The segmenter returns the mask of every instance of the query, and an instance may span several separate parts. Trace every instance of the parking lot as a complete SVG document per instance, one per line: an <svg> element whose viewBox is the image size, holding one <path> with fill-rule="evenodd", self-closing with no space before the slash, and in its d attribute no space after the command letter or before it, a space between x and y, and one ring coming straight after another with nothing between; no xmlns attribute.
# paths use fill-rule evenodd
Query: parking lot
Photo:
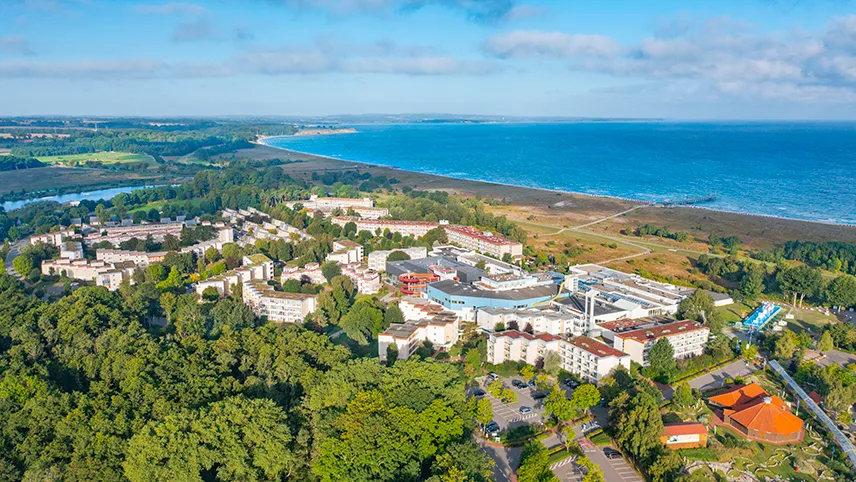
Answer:
<svg viewBox="0 0 856 482"><path fill-rule="evenodd" d="M542 422L544 413L544 399L536 399L532 397L540 391L533 387L518 388L512 385L512 380L518 380L523 381L522 377L500 377L499 380L507 387L514 391L519 401L505 404L488 393L484 396L491 400L494 416L494 420L499 426L501 432L524 425L538 424ZM487 393L487 385L491 383L487 378L478 380L481 388ZM527 407L533 410L528 413L521 413L521 407Z"/></svg>

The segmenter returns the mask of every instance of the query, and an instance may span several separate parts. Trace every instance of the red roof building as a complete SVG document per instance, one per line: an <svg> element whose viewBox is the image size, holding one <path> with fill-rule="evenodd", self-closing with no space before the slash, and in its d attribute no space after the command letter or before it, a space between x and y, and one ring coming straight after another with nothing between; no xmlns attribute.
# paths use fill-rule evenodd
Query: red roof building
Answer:
<svg viewBox="0 0 856 482"><path fill-rule="evenodd" d="M772 396L757 384L753 383L748 385L739 386L729 391L709 398L709 403L715 407L722 408L723 420L725 424L752 440L756 440L776 444L787 444L802 441L804 434L803 421L792 413L786 403L777 396Z"/></svg>
<svg viewBox="0 0 856 482"><path fill-rule="evenodd" d="M682 422L680 423L666 424L661 435L661 442L666 446L673 449L682 449L703 447L707 445L708 435L707 427L699 423L691 422Z"/></svg>

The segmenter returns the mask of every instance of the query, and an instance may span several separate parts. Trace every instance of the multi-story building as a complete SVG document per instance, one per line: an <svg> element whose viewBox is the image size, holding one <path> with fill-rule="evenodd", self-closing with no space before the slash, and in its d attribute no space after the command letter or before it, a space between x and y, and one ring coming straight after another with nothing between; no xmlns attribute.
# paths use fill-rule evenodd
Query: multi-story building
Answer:
<svg viewBox="0 0 856 482"><path fill-rule="evenodd" d="M430 341L436 349L446 350L457 342L459 334L459 319L454 314L444 313L428 319L407 322L402 324L393 324L378 336L378 354L381 361L387 361L387 348L391 345L395 345L398 350L397 359L404 360L408 358L426 341Z"/></svg>
<svg viewBox="0 0 856 482"><path fill-rule="evenodd" d="M394 252L401 252L407 255L411 260L416 259L427 258L427 247L418 247L401 248L390 250L384 250L372 251L368 256L368 267L378 272L383 271L386 269L387 258Z"/></svg>
<svg viewBox="0 0 856 482"><path fill-rule="evenodd" d="M615 333L613 342L615 348L631 355L631 360L644 366L649 365L648 354L651 348L658 340L665 338L671 343L674 349L674 355L677 360L702 355L710 334L709 328L695 321L685 320L646 328Z"/></svg>
<svg viewBox="0 0 856 482"><path fill-rule="evenodd" d="M96 251L96 259L108 263L132 262L137 265L145 267L151 264L162 262L167 252L148 252L125 250L100 249Z"/></svg>
<svg viewBox="0 0 856 482"><path fill-rule="evenodd" d="M327 216L338 210L345 214L352 210L362 218L369 219L377 219L389 214L387 209L383 208L374 208L374 202L369 198L345 198L319 197L316 195L312 195L309 200L291 201L285 203L289 208L294 209L296 205L301 205L304 209L310 212L318 211Z"/></svg>
<svg viewBox="0 0 856 482"><path fill-rule="evenodd" d="M351 240L346 239L333 242L333 252L327 255L326 260L329 261L333 261L340 264L345 264L358 263L362 261L364 250L362 245Z"/></svg>
<svg viewBox="0 0 856 482"><path fill-rule="evenodd" d="M586 381L596 383L620 366L630 370L630 356L614 348L586 336L579 336L571 339L561 341L559 353L562 359L562 368L579 376Z"/></svg>
<svg viewBox="0 0 856 482"><path fill-rule="evenodd" d="M630 368L630 356L593 339L583 336L567 339L547 334L533 335L518 331L510 330L499 333L490 333L487 346L487 362L494 364L500 364L506 361L524 362L533 365L544 359L550 351L557 353L561 360L561 368L578 375L586 381L597 382L618 367Z"/></svg>
<svg viewBox="0 0 856 482"><path fill-rule="evenodd" d="M305 266L301 267L293 265L284 266L281 276L281 283L292 279L300 281L305 277L308 282L314 284L323 284L327 281L322 272L319 263L307 263Z"/></svg>
<svg viewBox="0 0 856 482"><path fill-rule="evenodd" d="M449 313L441 306L421 297L411 296L404 296L399 300L398 305L405 320L410 321L416 321L431 318L443 313Z"/></svg>
<svg viewBox="0 0 856 482"><path fill-rule="evenodd" d="M182 253L192 252L193 253L200 257L203 256L208 249L213 248L218 251L222 251L224 244L231 243L235 240L233 227L223 226L219 226L217 229L217 236L213 239L195 244L191 246L181 248Z"/></svg>
<svg viewBox="0 0 856 482"><path fill-rule="evenodd" d="M351 279L358 292L364 294L374 294L380 291L382 285L379 273L364 267L359 263L339 265L341 266L342 275L346 276Z"/></svg>
<svg viewBox="0 0 856 482"><path fill-rule="evenodd" d="M482 231L470 226L450 225L444 226L447 235L448 241L474 251L487 254L500 259L506 254L508 254L513 257L518 257L522 256L523 245L499 235L496 235L490 232Z"/></svg>
<svg viewBox="0 0 856 482"><path fill-rule="evenodd" d="M524 362L531 365L535 365L539 359L543 359L549 351L558 352L561 338L548 334L533 335L515 330L510 330L502 332L490 334L487 345L487 362L498 365L506 361Z"/></svg>
<svg viewBox="0 0 856 482"><path fill-rule="evenodd" d="M68 229L61 231L36 235L32 235L29 242L34 245L38 243L43 243L58 247L64 242L77 236L73 229Z"/></svg>
<svg viewBox="0 0 856 482"><path fill-rule="evenodd" d="M86 235L83 241L88 245L94 244L106 241L116 247L123 242L132 239L145 239L150 236L154 242L162 242L167 235L180 236L182 230L186 224L185 222L167 222L169 223L149 224L143 224L123 226L101 227Z"/></svg>
<svg viewBox="0 0 856 482"><path fill-rule="evenodd" d="M82 259L84 256L83 250L82 243L74 241L67 241L60 244L60 257L63 258L73 260Z"/></svg>
<svg viewBox="0 0 856 482"><path fill-rule="evenodd" d="M201 296L205 289L211 287L215 288L221 296L229 296L232 292L232 286L241 286L245 281L262 280L266 281L272 279L273 275L273 261L261 254L255 254L243 257L243 266L226 272L220 275L200 281L196 285L196 292Z"/></svg>
<svg viewBox="0 0 856 482"><path fill-rule="evenodd" d="M582 334L586 332L586 327L583 323L577 328L577 317L561 311L548 307L544 308L478 308L476 315L476 322L479 328L489 331L493 331L497 325L501 324L507 328L514 322L522 330L529 325L534 333L545 333L557 336L565 336L575 334Z"/></svg>
<svg viewBox="0 0 856 482"><path fill-rule="evenodd" d="M111 291L115 291L123 280L133 283L132 277L137 265L130 261L113 263L107 263L99 260L89 261L85 259L76 259L61 258L43 261L41 267L42 275L64 275L69 278L87 281L94 281L97 286L103 286Z"/></svg>
<svg viewBox="0 0 856 482"><path fill-rule="evenodd" d="M242 297L245 304L259 317L263 317L270 321L280 323L295 323L302 322L308 315L316 310L316 294L290 293L277 291L263 279L243 281Z"/></svg>
<svg viewBox="0 0 856 482"><path fill-rule="evenodd" d="M353 222L356 226L356 232L367 231L373 234L386 232L398 233L404 236L410 236L417 238L424 236L427 232L438 227L446 222L415 221L395 220L367 219L345 216L331 217L332 222L343 227L349 222Z"/></svg>

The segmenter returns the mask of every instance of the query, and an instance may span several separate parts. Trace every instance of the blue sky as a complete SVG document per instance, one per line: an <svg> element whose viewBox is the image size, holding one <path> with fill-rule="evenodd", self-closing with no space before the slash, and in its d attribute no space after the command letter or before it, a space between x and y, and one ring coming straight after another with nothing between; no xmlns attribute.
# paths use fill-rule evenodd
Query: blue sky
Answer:
<svg viewBox="0 0 856 482"><path fill-rule="evenodd" d="M545 0L223 0L178 2L129 0L1 0L0 5L0 115L66 114L87 115L311 115L374 113L442 113L541 116L660 117L679 119L854 119L856 108L856 3L846 0L549 1Z"/></svg>

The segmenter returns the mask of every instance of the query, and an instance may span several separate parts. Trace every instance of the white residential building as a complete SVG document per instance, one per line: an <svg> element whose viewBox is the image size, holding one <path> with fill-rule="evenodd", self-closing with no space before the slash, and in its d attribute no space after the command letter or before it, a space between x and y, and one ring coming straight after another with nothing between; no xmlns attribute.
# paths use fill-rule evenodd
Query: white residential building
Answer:
<svg viewBox="0 0 856 482"><path fill-rule="evenodd" d="M587 332L587 324L583 317L557 310L542 308L479 308L476 314L476 320L478 327L488 331L493 331L498 323L502 323L507 329L512 322L516 322L521 331L529 324L534 333L545 333L557 336L563 336L577 334L583 334Z"/></svg>
<svg viewBox="0 0 856 482"><path fill-rule="evenodd" d="M487 345L487 363L498 365L505 361L524 362L531 365L535 365L539 359L543 359L549 351L558 353L561 338L548 334L531 335L527 333L514 330L510 330L499 333L490 333Z"/></svg>
<svg viewBox="0 0 856 482"><path fill-rule="evenodd" d="M424 298L413 296L404 296L399 300L398 305L402 313L405 320L410 321L417 321L432 318L440 314L449 313L443 306L432 302Z"/></svg>
<svg viewBox="0 0 856 482"><path fill-rule="evenodd" d="M111 291L115 291L123 280L133 281L131 278L137 266L132 262L108 263L97 260L91 262L85 259L75 259L62 258L50 260L43 260L40 271L45 275L64 275L69 278L87 281L95 281L96 285L105 287Z"/></svg>
<svg viewBox="0 0 856 482"><path fill-rule="evenodd" d="M307 315L315 311L316 307L316 294L287 293L274 290L265 280L243 281L242 297L245 304L259 317L264 317L270 321L280 323L298 323L303 321Z"/></svg>
<svg viewBox="0 0 856 482"><path fill-rule="evenodd" d="M448 241L474 251L488 254L501 260L506 253L516 258L522 256L523 244L510 240L502 236L491 233L492 232L482 231L470 226L450 225L444 226L447 235Z"/></svg>
<svg viewBox="0 0 856 482"><path fill-rule="evenodd" d="M181 248L182 253L192 252L201 258L209 248L213 248L218 251L222 251L223 245L234 242L234 228L224 226L217 229L217 236L213 239L195 244L191 246Z"/></svg>
<svg viewBox="0 0 856 482"><path fill-rule="evenodd" d="M702 355L709 338L710 330L699 322L685 320L646 328L615 333L613 343L615 348L629 354L634 362L644 366L649 366L648 353L655 343L662 338L666 338L673 346L676 360Z"/></svg>
<svg viewBox="0 0 856 482"><path fill-rule="evenodd" d="M374 208L374 202L369 198L361 198L357 199L347 198L318 197L317 195L312 195L309 200L295 201L290 201L285 203L288 207L292 209L299 204L306 210L311 212L318 211L327 216L337 210L341 210L344 215L351 209L365 219L377 219L389 214L387 209L383 208Z"/></svg>
<svg viewBox="0 0 856 482"><path fill-rule="evenodd" d="M84 241L87 245L95 244L106 241L116 247L124 241L132 239L145 239L150 235L155 242L162 242L167 234L179 237L183 228L187 224L184 222L166 222L168 223L148 224L145 223L136 225L105 227L100 227L85 236Z"/></svg>
<svg viewBox="0 0 856 482"><path fill-rule="evenodd" d="M301 281L304 276L313 284L322 284L327 282L320 268L320 263L308 263L303 267L288 265L284 267L281 276L281 283L292 279Z"/></svg>
<svg viewBox="0 0 856 482"><path fill-rule="evenodd" d="M581 377L587 381L595 383L618 367L630 368L630 356L589 337L581 336L566 340L549 334L532 335L517 331L507 331L500 333L491 333L487 345L487 362L498 365L506 361L520 361L534 365L551 351L560 356L562 368Z"/></svg>
<svg viewBox="0 0 856 482"><path fill-rule="evenodd" d="M459 318L449 312L432 318L418 321L409 321L403 324L393 324L378 336L378 354L381 361L387 361L387 348L391 345L395 345L398 350L397 360L406 360L426 341L430 341L436 349L447 350L457 342L459 335Z"/></svg>
<svg viewBox="0 0 856 482"><path fill-rule="evenodd" d="M74 241L67 241L60 244L60 257L63 258L72 260L83 259L84 255L83 250L82 243Z"/></svg>
<svg viewBox="0 0 856 482"><path fill-rule="evenodd" d="M167 252L148 252L125 250L103 249L96 250L96 259L108 263L132 262L136 265L144 267L154 263L162 262Z"/></svg>
<svg viewBox="0 0 856 482"><path fill-rule="evenodd" d="M381 285L380 275L376 271L365 268L359 263L339 265L341 266L342 275L346 276L351 279L360 294L374 294L381 290Z"/></svg>
<svg viewBox="0 0 856 482"><path fill-rule="evenodd" d="M29 240L30 244L34 245L38 243L43 243L58 247L64 242L77 236L73 229L68 229L61 231L36 235L32 235Z"/></svg>
<svg viewBox="0 0 856 482"><path fill-rule="evenodd" d="M385 271L386 267L387 258L394 252L400 251L407 255L411 259L421 259L427 257L427 248L423 247L411 247L409 248L401 248L390 250L384 250L372 251L368 256L368 267L376 272Z"/></svg>
<svg viewBox="0 0 856 482"><path fill-rule="evenodd" d="M215 288L221 296L229 296L232 292L232 286L241 286L245 281L262 280L266 281L272 279L273 275L273 261L261 254L253 254L243 258L243 266L226 272L215 277L200 281L196 285L196 292L201 296L205 289L211 287Z"/></svg>
<svg viewBox="0 0 856 482"><path fill-rule="evenodd" d="M333 252L327 255L326 260L335 262L343 265L346 264L359 263L362 261L364 250L360 244L350 240L346 239L333 242Z"/></svg>
<svg viewBox="0 0 856 482"><path fill-rule="evenodd" d="M382 233L387 230L392 233L398 233L404 236L410 236L417 238L424 236L427 232L438 227L446 222L414 221L375 219L368 219L345 216L331 217L331 222L343 227L349 222L353 222L356 226L357 234L361 231L367 231L373 234L378 232Z"/></svg>
<svg viewBox="0 0 856 482"><path fill-rule="evenodd" d="M560 342L560 355L562 359L562 368L581 377L585 381L596 383L620 366L630 370L631 356L601 342L585 336L579 336L574 338Z"/></svg>

